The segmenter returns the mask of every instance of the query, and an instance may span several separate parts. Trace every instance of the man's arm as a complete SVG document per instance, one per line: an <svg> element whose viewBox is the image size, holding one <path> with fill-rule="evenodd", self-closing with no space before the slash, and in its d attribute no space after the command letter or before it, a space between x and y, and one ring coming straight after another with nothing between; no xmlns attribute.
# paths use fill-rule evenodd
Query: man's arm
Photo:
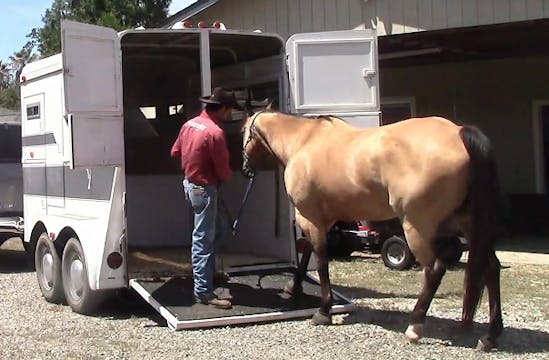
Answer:
<svg viewBox="0 0 549 360"><path fill-rule="evenodd" d="M180 158L181 156L181 132L180 132L172 147L171 152L171 157L176 158Z"/></svg>
<svg viewBox="0 0 549 360"><path fill-rule="evenodd" d="M229 180L232 176L232 170L230 166L230 157L226 142L225 137L222 133L218 133L211 136L209 141L210 147L210 153L213 165L214 171L219 180L224 182Z"/></svg>

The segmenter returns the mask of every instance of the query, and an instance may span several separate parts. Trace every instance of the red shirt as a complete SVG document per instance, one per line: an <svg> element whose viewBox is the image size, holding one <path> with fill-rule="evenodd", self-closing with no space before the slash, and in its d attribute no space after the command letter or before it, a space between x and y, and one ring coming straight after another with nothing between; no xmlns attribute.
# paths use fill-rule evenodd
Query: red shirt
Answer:
<svg viewBox="0 0 549 360"><path fill-rule="evenodd" d="M223 131L210 117L205 110L200 115L186 122L181 128L178 137L172 147L171 156L175 158L181 157L181 167L185 174L185 178L192 182L207 185L217 185L222 182L229 180L232 175L232 170L230 166L230 159L225 137Z"/></svg>

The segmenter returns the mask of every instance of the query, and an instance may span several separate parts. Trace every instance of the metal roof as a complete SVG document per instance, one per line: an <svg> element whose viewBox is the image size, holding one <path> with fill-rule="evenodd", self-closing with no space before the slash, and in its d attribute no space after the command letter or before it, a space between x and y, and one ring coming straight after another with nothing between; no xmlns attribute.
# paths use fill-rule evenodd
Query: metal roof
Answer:
<svg viewBox="0 0 549 360"><path fill-rule="evenodd" d="M197 14L214 5L221 0L199 0L194 3L188 6L182 10L169 17L165 23L160 27L165 28L171 28L176 22L183 21Z"/></svg>

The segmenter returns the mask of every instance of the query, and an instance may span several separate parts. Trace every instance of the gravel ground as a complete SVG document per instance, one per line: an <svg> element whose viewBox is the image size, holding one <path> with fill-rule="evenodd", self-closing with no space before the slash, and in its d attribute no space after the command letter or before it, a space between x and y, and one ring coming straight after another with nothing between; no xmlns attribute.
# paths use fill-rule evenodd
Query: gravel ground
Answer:
<svg viewBox="0 0 549 360"><path fill-rule="evenodd" d="M489 354L481 354L471 349L485 329L484 325L478 324L472 334L461 334L456 331L460 314L460 295L452 292L434 300L427 322L426 336L417 346L404 342L402 333L407 324L407 313L414 305L416 292L402 289L398 282L401 273L387 270L378 259L359 259L352 262L333 262L331 270L341 291L353 298L360 309L351 315L334 316L335 325L327 327L312 327L307 319L247 326L175 332L170 331L158 316L146 306L136 303L132 305L116 303L107 306L100 315L89 317L75 314L66 306L49 304L42 299L34 274L27 265L24 253L20 250L6 250L4 245L0 251L0 359L48 359L52 358L89 359L177 359L182 358L205 359L365 359L549 359L549 314L526 303L504 308L506 330L501 339L501 348ZM345 285L347 277L338 275L350 267L373 269L389 279L393 279L392 292ZM476 319L481 322L486 320L485 305ZM547 282L540 284L533 282L533 286L547 286ZM546 274L549 266L539 268ZM418 277L417 273L407 276Z"/></svg>

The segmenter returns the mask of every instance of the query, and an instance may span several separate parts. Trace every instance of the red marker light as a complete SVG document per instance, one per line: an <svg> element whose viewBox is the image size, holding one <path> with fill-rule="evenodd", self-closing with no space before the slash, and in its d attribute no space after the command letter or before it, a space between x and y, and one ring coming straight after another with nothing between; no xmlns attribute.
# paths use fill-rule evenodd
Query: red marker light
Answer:
<svg viewBox="0 0 549 360"><path fill-rule="evenodd" d="M187 21L183 21L182 26L183 24L183 28L192 28L192 22L189 20L185 20Z"/></svg>
<svg viewBox="0 0 549 360"><path fill-rule="evenodd" d="M200 28L207 28L207 23L205 21L201 21L199 22L198 22L197 26Z"/></svg>
<svg viewBox="0 0 549 360"><path fill-rule="evenodd" d="M221 23L219 21L215 21L213 24L213 26L214 28L219 29L221 28Z"/></svg>

